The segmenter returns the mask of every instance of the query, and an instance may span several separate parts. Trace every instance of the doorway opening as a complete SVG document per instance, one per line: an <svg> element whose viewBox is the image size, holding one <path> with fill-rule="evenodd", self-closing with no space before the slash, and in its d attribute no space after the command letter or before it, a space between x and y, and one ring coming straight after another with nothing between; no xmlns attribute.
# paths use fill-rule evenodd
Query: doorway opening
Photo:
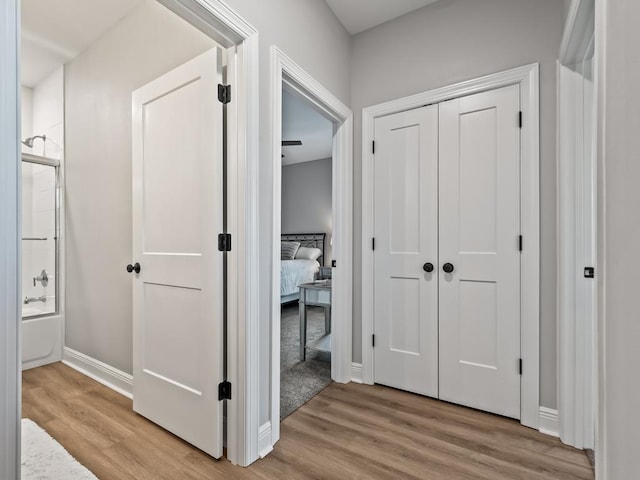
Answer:
<svg viewBox="0 0 640 480"><path fill-rule="evenodd" d="M352 112L331 93L274 46L271 52L272 65L273 145L273 198L271 354L271 421L260 429L271 433L263 435L259 450L261 457L269 452L279 439L281 414L290 412L292 403L281 404L281 385L289 389L284 373L281 381L281 366L285 368L283 349L294 349L284 344L284 339L297 336L296 346L294 358L300 369L307 369L307 355L323 371L322 375L312 375L314 387L306 389L306 396L298 398L296 405L319 390L331 380L344 383L351 380L352 296ZM299 208L283 201L284 195L289 195L292 177L309 168L315 168L319 176L313 187L320 187L320 177L325 186L317 189L318 197L316 204L322 201L324 214L318 216L321 231L286 231L283 227L297 230L311 229L312 223L294 224L296 215L289 216L290 208ZM293 142L300 138L285 138L292 106L308 113L306 119L315 119L321 127L311 130L327 132L323 135L330 138L330 145L320 142L323 153L314 162L286 165L300 153L300 145L283 145L284 141ZM281 290L284 249L304 247L303 256L313 256L311 278L292 281L297 284L287 291ZM287 252L288 258L295 261L296 252ZM282 394L288 399L296 396L286 392ZM297 302L288 307L287 300ZM291 390L301 392L294 384ZM307 333L310 327L315 338ZM300 342L306 336L308 342Z"/></svg>
<svg viewBox="0 0 640 480"><path fill-rule="evenodd" d="M282 152L281 224L280 327L281 335L280 358L280 419L283 419L309 400L331 382L331 266L333 258L331 250L333 236L332 219L332 171L333 123L314 109L312 105L284 83L282 95Z"/></svg>
<svg viewBox="0 0 640 480"><path fill-rule="evenodd" d="M229 381L234 387L234 397L219 398L218 385L205 387L215 392L215 403L226 403L227 455L232 462L246 466L257 458L257 428L249 420L257 416L258 395L244 395L257 385L257 357L249 356L247 346L257 341L247 324L257 318L253 304L255 296L245 293L256 287L255 265L245 265L244 253L254 241L255 189L249 187L254 180L257 155L257 32L235 13L216 0L204 6L181 0L128 0L117 3L97 0L78 3L73 16L56 2L45 5L28 1L22 2L22 73L14 72L17 82L22 77L23 120L22 137L25 149L27 162L59 171L59 183L42 190L43 195L30 195L41 210L43 223L50 217L59 222L46 234L61 244L59 265L45 267L49 287L58 287L55 297L28 294L30 307L55 304L59 308L43 313L60 313L56 334L60 344L48 361L62 361L128 397L132 396L131 324L126 322L132 311L131 290L132 272L141 273L131 256L132 152L132 92L215 47L224 63L224 77L208 78L211 100L226 104L225 131L215 140L218 146L226 136L228 169L224 178L234 195L227 203L230 219L224 230L234 238L234 252L227 252L229 315L234 317L228 332ZM177 203L168 184L155 192L160 216ZM184 155L179 170L170 158L156 164L157 171L185 173ZM232 102L219 98L218 83L233 84ZM45 288L45 274L39 272L32 280ZM20 393L12 387L6 391L19 401ZM217 429L222 446L222 414ZM224 350L213 345L221 363ZM189 377L190 369L184 369L178 374ZM200 104L190 91L197 112ZM216 72L222 72L223 63L218 61ZM120 311L106 312L105 304ZM156 239L170 240L160 232ZM27 231L29 242L37 236ZM183 133L192 134L194 129L185 128ZM35 366L33 362L24 362L25 367ZM44 203L54 197L60 202ZM171 115L159 114L160 121ZM195 86L190 80L182 86ZM184 98L175 101L184 106Z"/></svg>

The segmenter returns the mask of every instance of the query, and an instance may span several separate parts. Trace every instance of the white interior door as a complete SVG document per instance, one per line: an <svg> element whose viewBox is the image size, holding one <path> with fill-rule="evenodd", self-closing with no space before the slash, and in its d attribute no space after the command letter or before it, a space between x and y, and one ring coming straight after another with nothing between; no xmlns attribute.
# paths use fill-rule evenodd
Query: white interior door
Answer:
<svg viewBox="0 0 640 480"><path fill-rule="evenodd" d="M133 92L133 258L142 267L133 282L134 352L134 410L214 457L222 456L222 402L218 401L218 385L222 380L223 369L222 306L222 253L217 251L216 235L222 232L223 199L222 194L222 107L217 98L217 85L222 81L220 51L214 48Z"/></svg>
<svg viewBox="0 0 640 480"><path fill-rule="evenodd" d="M439 387L441 399L515 418L520 418L520 255L519 246L520 224L520 131L518 117L520 106L519 86L512 86L440 103L439 216L440 301L439 306ZM453 266L452 273L446 273L444 269L447 263Z"/></svg>
<svg viewBox="0 0 640 480"><path fill-rule="evenodd" d="M375 343L375 382L431 396L438 397L438 275L437 271L438 165L438 107L435 105L376 119L375 124L375 287L375 317L374 321ZM433 264L432 273L423 270L427 263Z"/></svg>

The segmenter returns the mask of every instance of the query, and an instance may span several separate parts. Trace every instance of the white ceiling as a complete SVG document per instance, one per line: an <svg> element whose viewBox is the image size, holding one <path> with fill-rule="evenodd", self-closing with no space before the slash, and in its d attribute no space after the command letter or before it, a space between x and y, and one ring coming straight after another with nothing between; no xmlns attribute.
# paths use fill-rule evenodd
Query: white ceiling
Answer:
<svg viewBox="0 0 640 480"><path fill-rule="evenodd" d="M86 49L144 0L22 0L22 66L22 85L33 87L54 70L70 60Z"/></svg>
<svg viewBox="0 0 640 480"><path fill-rule="evenodd" d="M418 9L436 2L437 0L326 0L326 2L350 34L356 34Z"/></svg>
<svg viewBox="0 0 640 480"><path fill-rule="evenodd" d="M305 99L286 90L283 90L282 135L282 140L302 140L303 146L294 146L282 147L283 158L282 163L286 165L328 158L332 158L333 132L333 124L321 114Z"/></svg>

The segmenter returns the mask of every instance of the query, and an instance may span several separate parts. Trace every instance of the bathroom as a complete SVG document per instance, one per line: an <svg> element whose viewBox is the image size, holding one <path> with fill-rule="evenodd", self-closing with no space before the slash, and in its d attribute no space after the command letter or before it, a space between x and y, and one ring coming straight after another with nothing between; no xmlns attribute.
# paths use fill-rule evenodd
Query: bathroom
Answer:
<svg viewBox="0 0 640 480"><path fill-rule="evenodd" d="M62 359L63 337L63 302L60 266L64 263L61 257L63 237L61 202L63 198L62 185L64 130L64 93L63 68L44 64L38 61L36 52L26 39L23 49L22 108L22 266L23 368L31 368Z"/></svg>

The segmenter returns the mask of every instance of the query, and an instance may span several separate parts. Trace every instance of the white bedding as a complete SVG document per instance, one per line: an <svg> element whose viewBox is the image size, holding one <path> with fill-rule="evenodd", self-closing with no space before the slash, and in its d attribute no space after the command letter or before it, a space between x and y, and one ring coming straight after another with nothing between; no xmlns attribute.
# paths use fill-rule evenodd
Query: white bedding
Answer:
<svg viewBox="0 0 640 480"><path fill-rule="evenodd" d="M320 265L316 260L297 259L293 260L281 260L281 297L298 293L298 285L302 283L310 282L315 279L315 275L319 270Z"/></svg>

